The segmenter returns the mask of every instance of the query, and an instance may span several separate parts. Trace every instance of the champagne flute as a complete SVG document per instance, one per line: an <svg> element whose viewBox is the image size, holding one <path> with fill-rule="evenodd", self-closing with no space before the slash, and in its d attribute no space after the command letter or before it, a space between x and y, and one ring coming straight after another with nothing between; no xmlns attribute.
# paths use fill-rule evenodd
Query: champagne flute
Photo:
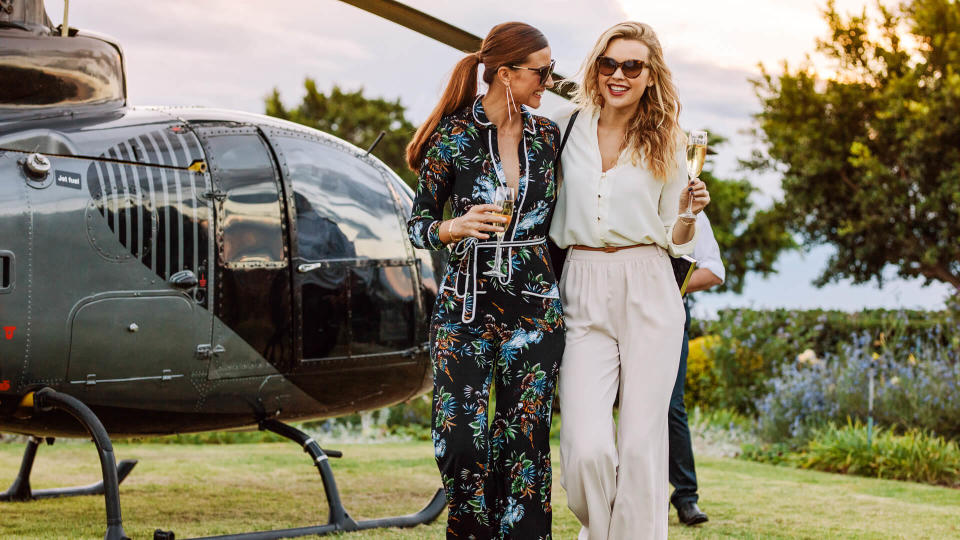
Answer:
<svg viewBox="0 0 960 540"><path fill-rule="evenodd" d="M697 178L702 171L706 158L708 136L706 131L699 130L690 132L686 149L686 158L687 170L690 180ZM695 215L692 210L692 203L693 199L692 192L688 198L687 210L679 216L686 219L695 219Z"/></svg>
<svg viewBox="0 0 960 540"><path fill-rule="evenodd" d="M501 211L497 214L507 218L507 222L502 225L504 232L494 232L497 238L495 262L494 268L483 273L485 275L493 277L508 277L500 269L502 264L501 251L501 242L506 230L510 223L512 216L514 204L514 190L508 187L498 186L495 191L493 204L501 207Z"/></svg>

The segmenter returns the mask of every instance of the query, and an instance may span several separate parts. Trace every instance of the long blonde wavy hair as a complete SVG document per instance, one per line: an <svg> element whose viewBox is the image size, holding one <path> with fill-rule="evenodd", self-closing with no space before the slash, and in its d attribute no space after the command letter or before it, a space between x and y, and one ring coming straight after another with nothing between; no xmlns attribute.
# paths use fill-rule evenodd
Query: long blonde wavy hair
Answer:
<svg viewBox="0 0 960 540"><path fill-rule="evenodd" d="M572 98L578 108L592 112L603 106L603 98L599 88L597 58L602 55L612 41L616 39L638 40L649 48L648 67L653 85L646 89L638 104L637 111L627 131L624 142L624 148L633 148L632 160L635 164L642 159L656 178L666 181L669 175L677 166L676 153L685 139L678 121L680 106L677 90L672 80L671 72L664 62L662 47L654 31L648 24L628 21L616 25L603 32L586 58L578 73L579 85Z"/></svg>

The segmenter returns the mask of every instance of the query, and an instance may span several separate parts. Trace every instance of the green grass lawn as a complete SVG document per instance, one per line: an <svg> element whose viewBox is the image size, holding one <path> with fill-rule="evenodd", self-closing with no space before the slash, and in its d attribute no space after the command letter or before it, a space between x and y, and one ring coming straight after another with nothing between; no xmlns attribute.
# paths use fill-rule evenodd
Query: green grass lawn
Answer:
<svg viewBox="0 0 960 540"><path fill-rule="evenodd" d="M670 538L960 538L960 490L813 472L726 459L701 458L697 464L701 487L701 505L712 521L695 529L681 526L672 512L670 519ZM294 443L213 446L116 444L116 456L141 460L120 489L125 531L134 539L150 539L155 528L175 531L177 538L304 526L327 521L321 480L308 458ZM439 485L430 443L343 445L344 459L332 460L345 505L355 520L412 513L426 503ZM0 503L0 538L102 538L104 527L103 497L81 497L20 503ZM35 489L90 483L98 479L99 464L92 444L68 443L40 447L33 478ZM445 517L432 525L403 530L377 530L345 535L346 539L411 539L443 537ZM579 526L567 507L557 473L554 488L554 538L575 538ZM19 445L0 445L0 489L5 489L17 471L23 448Z"/></svg>

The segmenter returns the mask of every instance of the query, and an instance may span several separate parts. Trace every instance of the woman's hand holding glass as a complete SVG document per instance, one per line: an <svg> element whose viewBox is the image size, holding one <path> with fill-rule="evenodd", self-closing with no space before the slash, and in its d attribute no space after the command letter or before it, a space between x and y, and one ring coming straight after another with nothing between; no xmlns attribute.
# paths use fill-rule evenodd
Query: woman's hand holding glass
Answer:
<svg viewBox="0 0 960 540"><path fill-rule="evenodd" d="M692 222L695 218L695 214L700 212L709 202L709 194L704 183L698 177L704 165L707 153L708 135L706 131L698 130L690 132L686 148L686 162L689 179L687 189L682 193L680 203L680 218L686 222Z"/></svg>
<svg viewBox="0 0 960 540"><path fill-rule="evenodd" d="M514 192L512 188L501 186L496 187L494 199L494 206L498 207L495 213L509 222L513 214ZM501 271L502 260L500 247L503 235L503 231L496 232L497 242L495 259L493 268L487 271L483 272L484 275L503 278L508 276Z"/></svg>
<svg viewBox="0 0 960 540"><path fill-rule="evenodd" d="M475 237L481 240L486 240L490 238L490 233L503 232L509 219L499 214L501 206L493 204L482 204L472 206L465 214L442 224L440 229L441 233L447 232L449 236L446 243L455 242L467 237Z"/></svg>
<svg viewBox="0 0 960 540"><path fill-rule="evenodd" d="M688 182L687 188L681 193L679 209L683 218L689 218L693 217L704 209L710 203L710 196L705 183L698 178L694 178ZM687 216L685 211L690 211Z"/></svg>

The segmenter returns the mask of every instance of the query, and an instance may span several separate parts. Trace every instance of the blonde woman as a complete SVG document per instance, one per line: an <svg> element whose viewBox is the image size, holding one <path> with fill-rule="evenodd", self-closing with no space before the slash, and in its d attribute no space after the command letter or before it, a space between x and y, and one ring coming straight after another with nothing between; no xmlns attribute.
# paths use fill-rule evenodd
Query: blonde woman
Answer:
<svg viewBox="0 0 960 540"><path fill-rule="evenodd" d="M646 24L625 21L603 32L581 69L583 77L575 99L577 115L561 158L564 177L549 235L561 248L569 248L560 286L567 327L566 344L560 372L562 482L568 494L568 505L582 524L581 540L667 538L668 494L668 446L667 425L670 395L677 375L685 314L668 256L692 253L695 239L695 220L677 217L692 196L694 212L700 212L709 201L707 189L699 179L688 181L684 164L684 135L678 124L679 100L655 32ZM619 394L619 426L614 426L613 405ZM562 131L571 122L568 114L558 119Z"/></svg>

